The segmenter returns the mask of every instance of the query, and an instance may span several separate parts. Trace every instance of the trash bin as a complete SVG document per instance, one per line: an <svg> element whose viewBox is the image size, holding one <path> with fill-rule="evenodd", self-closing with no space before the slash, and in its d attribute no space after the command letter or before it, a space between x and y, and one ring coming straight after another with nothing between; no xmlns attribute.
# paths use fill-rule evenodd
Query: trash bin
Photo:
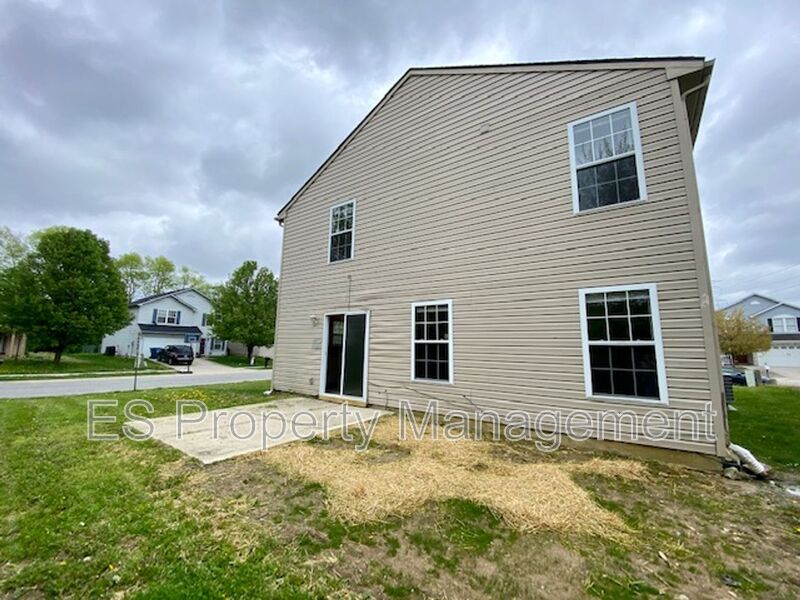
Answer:
<svg viewBox="0 0 800 600"><path fill-rule="evenodd" d="M106 346L104 354L107 356L115 356L116 354L116 347L114 346Z"/></svg>
<svg viewBox="0 0 800 600"><path fill-rule="evenodd" d="M158 355L161 349L161 348L156 347L152 347L148 350L150 350L150 359L156 360L158 359Z"/></svg>
<svg viewBox="0 0 800 600"><path fill-rule="evenodd" d="M727 406L731 406L734 401L733 382L733 378L728 375L723 375L724 385L724 394Z"/></svg>

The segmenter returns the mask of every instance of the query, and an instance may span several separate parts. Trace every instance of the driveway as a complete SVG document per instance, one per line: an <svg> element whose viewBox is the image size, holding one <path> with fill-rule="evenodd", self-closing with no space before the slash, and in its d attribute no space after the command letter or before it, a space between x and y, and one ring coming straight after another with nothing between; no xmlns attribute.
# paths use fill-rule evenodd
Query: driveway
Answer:
<svg viewBox="0 0 800 600"><path fill-rule="evenodd" d="M800 368L796 367L776 367L771 369L771 377L775 378L777 384L779 385L795 387L800 387Z"/></svg>
<svg viewBox="0 0 800 600"><path fill-rule="evenodd" d="M193 364L188 368L195 374L201 375L218 374L229 374L242 371L265 372L263 368L263 360L260 367L232 367L220 364L204 358L195 358ZM180 372L186 370L186 366L180 366L177 365L170 367Z"/></svg>
<svg viewBox="0 0 800 600"><path fill-rule="evenodd" d="M205 464L209 464L230 458L265 450L275 446L299 440L306 440L340 430L346 422L351 432L355 426L361 430L364 438L372 431L370 423L389 412L370 408L331 403L315 399L297 396L263 403L156 418L149 421L151 427L140 421L128 422L129 426L181 451Z"/></svg>
<svg viewBox="0 0 800 600"><path fill-rule="evenodd" d="M119 376L76 379L43 379L27 381L23 380L0 382L0 398L29 398L55 396L67 396L83 394L133 390L133 376ZM147 389L233 383L251 381L264 381L265 390L269 388L273 370L263 369L237 368L228 367L198 358L191 368L191 374L183 373L164 375L150 375L138 377L136 389Z"/></svg>

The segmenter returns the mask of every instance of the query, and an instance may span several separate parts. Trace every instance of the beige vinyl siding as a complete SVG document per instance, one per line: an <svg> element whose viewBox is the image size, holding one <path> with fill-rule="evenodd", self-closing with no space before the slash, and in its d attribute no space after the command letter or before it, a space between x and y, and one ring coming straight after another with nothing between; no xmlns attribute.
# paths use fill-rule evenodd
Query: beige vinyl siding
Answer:
<svg viewBox="0 0 800 600"><path fill-rule="evenodd" d="M616 407L642 415L649 407L634 404L592 401L585 399L578 299L578 289L627 284L656 283L658 287L670 409L701 411L712 398L702 320L695 249L679 136L670 83L663 68L611 69L485 74L412 74L286 211L274 376L275 388L316 395L319 388L322 324L313 325L311 317L342 309L370 310L368 402L396 407L403 399L422 409L433 396L444 406L472 410L474 405L501 411ZM637 102L648 200L573 216L567 123L633 101ZM411 302L442 299L453 299L454 385L410 381ZM327 235L330 207L352 197L359 202L353 261L327 263ZM673 439L658 445L708 453L716 452L715 443Z"/></svg>

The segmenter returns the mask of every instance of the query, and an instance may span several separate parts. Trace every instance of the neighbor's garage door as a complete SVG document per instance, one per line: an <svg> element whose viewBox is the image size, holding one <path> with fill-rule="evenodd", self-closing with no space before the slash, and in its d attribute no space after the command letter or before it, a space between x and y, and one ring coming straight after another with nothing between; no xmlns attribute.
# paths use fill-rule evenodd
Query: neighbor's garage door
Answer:
<svg viewBox="0 0 800 600"><path fill-rule="evenodd" d="M800 367L800 343L794 343L790 344L775 344L770 351L763 353L761 362L772 367Z"/></svg>

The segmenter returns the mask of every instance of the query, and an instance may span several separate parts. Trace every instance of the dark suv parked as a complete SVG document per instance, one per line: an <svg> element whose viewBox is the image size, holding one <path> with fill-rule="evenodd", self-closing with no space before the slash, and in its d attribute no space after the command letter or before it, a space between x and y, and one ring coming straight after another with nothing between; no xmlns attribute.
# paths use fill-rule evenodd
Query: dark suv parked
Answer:
<svg viewBox="0 0 800 600"><path fill-rule="evenodd" d="M191 365L194 358L194 354L192 348L187 345L168 345L160 350L158 357L158 360L173 365L177 364L184 365Z"/></svg>

